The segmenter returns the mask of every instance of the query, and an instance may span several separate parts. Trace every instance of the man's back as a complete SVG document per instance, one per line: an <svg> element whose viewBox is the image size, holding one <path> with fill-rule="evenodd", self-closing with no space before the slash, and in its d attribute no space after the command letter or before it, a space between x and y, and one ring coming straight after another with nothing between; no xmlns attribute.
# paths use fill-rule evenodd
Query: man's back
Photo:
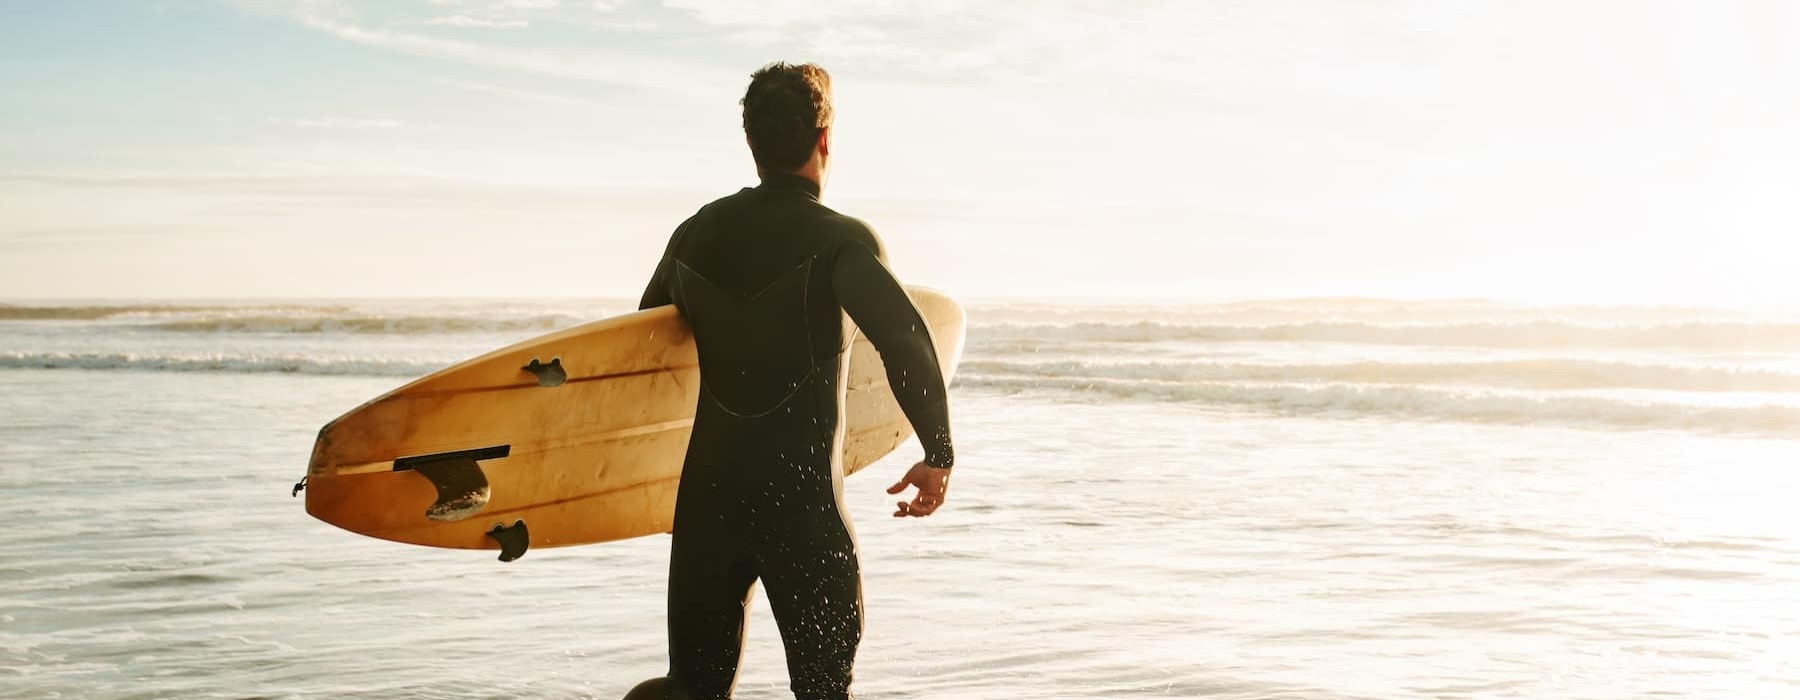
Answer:
<svg viewBox="0 0 1800 700"><path fill-rule="evenodd" d="M659 274L669 302L675 303L694 330L700 357L704 405L709 400L723 411L740 416L762 415L776 408L804 411L808 417L834 418L832 394L845 334L830 272L842 245L869 247L875 241L866 227L817 203L816 185L787 175L713 202L684 223L671 239L666 258L667 275ZM804 401L796 406L785 405L798 397Z"/></svg>
<svg viewBox="0 0 1800 700"><path fill-rule="evenodd" d="M695 433L708 434L720 413L741 419L768 416L779 409L783 416L802 416L823 432L819 453L833 446L830 438L841 417L841 378L848 341L842 311L847 310L901 377L894 390L929 423L945 422L944 430L920 435L929 455L949 461L947 421L940 369L923 321L883 263L880 240L868 226L818 203L818 185L797 176L778 175L707 205L676 230L641 305L645 307L674 302L695 331L703 386ZM938 395L905 391L908 385L936 380Z"/></svg>

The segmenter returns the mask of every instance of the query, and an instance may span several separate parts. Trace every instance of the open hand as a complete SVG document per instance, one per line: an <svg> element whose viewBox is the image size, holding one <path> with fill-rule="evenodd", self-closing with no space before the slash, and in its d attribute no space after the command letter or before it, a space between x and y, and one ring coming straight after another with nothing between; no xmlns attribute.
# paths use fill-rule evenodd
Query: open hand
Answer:
<svg viewBox="0 0 1800 700"><path fill-rule="evenodd" d="M917 488L918 492L910 503L903 501L897 502L897 509L893 517L924 517L932 514L945 501L951 469L930 468L923 460L911 467L902 479L887 489L888 495L901 494L909 485Z"/></svg>

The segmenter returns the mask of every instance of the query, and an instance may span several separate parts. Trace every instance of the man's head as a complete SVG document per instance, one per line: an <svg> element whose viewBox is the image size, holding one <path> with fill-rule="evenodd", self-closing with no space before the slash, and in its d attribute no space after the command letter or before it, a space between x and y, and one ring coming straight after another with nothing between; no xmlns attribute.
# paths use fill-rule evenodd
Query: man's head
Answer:
<svg viewBox="0 0 1800 700"><path fill-rule="evenodd" d="M833 120L829 74L822 68L812 63L797 65L778 62L770 64L755 72L741 104L743 125L759 174L795 173L823 183L829 154L829 130Z"/></svg>

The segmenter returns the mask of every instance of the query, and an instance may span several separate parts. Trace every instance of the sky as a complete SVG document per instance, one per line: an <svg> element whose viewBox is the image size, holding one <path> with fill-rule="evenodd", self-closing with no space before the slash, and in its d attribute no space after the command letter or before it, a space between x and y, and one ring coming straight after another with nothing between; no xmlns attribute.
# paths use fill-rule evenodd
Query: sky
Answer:
<svg viewBox="0 0 1800 700"><path fill-rule="evenodd" d="M1788 2L1335 0L1330 2L1172 1L305 0L17 1L0 1L0 298L615 297L637 295L675 225L709 200L756 183L736 104L751 72L770 60L817 61L833 73L837 115L826 204L870 222L886 240L897 275L963 297L1174 297L1213 300L1313 296L1500 299L1533 302L1800 306L1800 129L1800 8Z"/></svg>

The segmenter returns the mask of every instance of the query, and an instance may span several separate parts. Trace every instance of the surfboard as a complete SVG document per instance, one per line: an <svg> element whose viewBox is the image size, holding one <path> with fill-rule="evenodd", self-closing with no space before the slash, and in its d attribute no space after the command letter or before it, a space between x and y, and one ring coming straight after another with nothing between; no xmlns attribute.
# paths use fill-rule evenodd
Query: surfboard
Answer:
<svg viewBox="0 0 1800 700"><path fill-rule="evenodd" d="M303 485L307 513L344 530L380 539L434 547L501 550L503 561L518 557L529 547L557 547L604 542L666 532L672 527L676 491L698 397L699 373L692 333L672 305L583 324L512 345L440 370L375 398L325 425L318 435ZM859 333L850 351L843 466L848 475L892 452L913 433L890 390L879 354ZM947 381L953 375L963 349L966 315L959 303L934 290L909 286L908 292L929 327Z"/></svg>

